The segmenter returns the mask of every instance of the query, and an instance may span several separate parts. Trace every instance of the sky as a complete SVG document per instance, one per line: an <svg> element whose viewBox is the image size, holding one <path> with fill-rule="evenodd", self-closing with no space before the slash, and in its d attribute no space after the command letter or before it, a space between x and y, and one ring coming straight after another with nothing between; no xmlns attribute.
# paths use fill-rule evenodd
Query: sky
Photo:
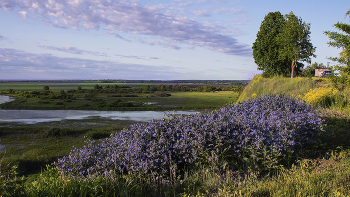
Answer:
<svg viewBox="0 0 350 197"><path fill-rule="evenodd" d="M325 0L204 0L0 0L0 80L75 79L115 79L138 80L248 80L261 73L257 68L252 53L252 47L264 17L270 12L278 11L283 15L292 12L306 23L310 23L311 31L311 41L316 50L316 58L312 58L312 62L334 65L327 57L337 57L341 50L327 46L329 40L324 31L336 31L333 25L338 22L350 24L350 18L344 15L350 8L350 0L339 0L335 1Z"/></svg>

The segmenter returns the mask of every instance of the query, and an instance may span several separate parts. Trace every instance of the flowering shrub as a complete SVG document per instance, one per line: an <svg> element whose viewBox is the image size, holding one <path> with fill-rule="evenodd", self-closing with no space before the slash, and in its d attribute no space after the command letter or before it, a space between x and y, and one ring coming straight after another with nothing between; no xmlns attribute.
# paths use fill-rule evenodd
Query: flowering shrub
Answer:
<svg viewBox="0 0 350 197"><path fill-rule="evenodd" d="M319 88L312 89L305 94L303 98L304 101L315 106L320 106L327 107L331 105L336 95L339 94L339 90L336 89L331 87L317 87Z"/></svg>
<svg viewBox="0 0 350 197"><path fill-rule="evenodd" d="M269 169L275 166L288 155L298 148L313 142L321 126L321 120L314 109L310 106L295 99L279 96L269 96L222 108L213 112L203 113L187 116L181 116L175 115L163 120L154 120L145 124L136 124L113 135L96 145L92 142L81 149L74 148L69 155L60 159L54 165L64 173L76 176L89 176L97 174L102 174L107 171L113 170L117 172L129 171L156 171L162 174L167 174L176 166L180 168L193 165L198 162L207 163L217 162L219 160L225 161L228 166L236 170L259 169Z"/></svg>

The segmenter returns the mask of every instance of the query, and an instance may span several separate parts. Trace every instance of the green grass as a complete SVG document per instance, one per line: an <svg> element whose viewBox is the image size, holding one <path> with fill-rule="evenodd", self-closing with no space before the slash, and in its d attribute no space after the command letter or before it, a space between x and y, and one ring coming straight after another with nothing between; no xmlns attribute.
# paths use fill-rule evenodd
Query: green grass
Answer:
<svg viewBox="0 0 350 197"><path fill-rule="evenodd" d="M31 109L54 110L65 110L69 109L90 110L106 110L129 111L152 111L177 110L198 110L219 108L230 102L235 102L239 95L239 93L230 91L222 91L218 92L168 92L172 95L168 97L161 97L157 96L157 93L139 93L137 97L109 97L114 94L100 93L96 96L96 99L84 99L84 93L74 93L73 96L76 99L69 99L69 102L62 99L54 99L28 98L18 96L16 100L12 102L0 105L1 108L6 109ZM107 105L120 98L124 102L129 102L133 103L134 107L112 107ZM151 103L149 104L143 104L145 103Z"/></svg>
<svg viewBox="0 0 350 197"><path fill-rule="evenodd" d="M0 158L2 158L2 162L0 162L0 173L7 175L13 166L17 166L19 175L29 175L35 173L37 173L48 164L52 163L59 157L68 155L73 146L80 147L84 146L86 140L96 140L110 136L110 134L121 131L124 128L136 123L136 121L124 120L114 120L102 118L88 118L90 119L76 120L70 120L51 122L36 123L36 124L24 126L18 123L0 123L0 146L5 149L0 149ZM90 124L90 122L94 122L94 124Z"/></svg>
<svg viewBox="0 0 350 197"><path fill-rule="evenodd" d="M246 88L244 90L238 99L238 102L241 102L253 97L257 97L270 94L274 95L281 94L290 96L295 95L301 94L303 95L307 93L311 89L321 84L327 84L327 81L323 81L318 79L300 78L292 78L294 79L281 77L268 78L264 78L259 75L256 75Z"/></svg>
<svg viewBox="0 0 350 197"><path fill-rule="evenodd" d="M295 163L285 166L281 166L278 170L262 175L258 172L252 172L244 174L229 169L220 162L215 162L204 165L200 164L193 168L180 173L174 169L170 180L166 180L154 173L137 173L117 174L111 171L105 176L92 177L88 179L62 176L61 172L49 167L40 173L22 178L15 173L21 172L21 167L14 166L7 169L9 176L0 176L0 192L4 196L130 196L271 196L350 196L350 115L342 113L342 109L319 108L319 113L325 121L323 134L328 140L327 144L322 140L315 142L313 146L295 153ZM291 95L304 94L314 87L330 85L328 81L302 78L298 79L291 79L278 78L274 79L261 79L248 86L240 97L242 101L252 97L268 94L280 94ZM81 147L83 138L76 138L77 142L69 141L75 137L68 136L23 139L19 138L9 143L22 145L9 150L20 159L34 161L38 158L46 161L49 157L44 155L39 148L47 145L47 152L58 153L54 150L62 150L74 143ZM151 94L147 94L143 97L131 98L153 102L162 103L166 105L179 106L201 107L203 102L208 106L219 106L223 103L234 102L239 95L231 92L213 92L209 93L185 92L178 92L167 98L151 97ZM37 136L44 135L44 131L38 132ZM35 128L29 129L30 133L35 133ZM33 147L32 151L25 149L25 147ZM18 136L25 131L17 131ZM44 128L50 128L48 123L42 123L47 124ZM8 130L8 135L15 130Z"/></svg>
<svg viewBox="0 0 350 197"><path fill-rule="evenodd" d="M172 102L176 104L177 102L181 103L183 108L187 109L188 108L219 108L224 106L225 104L235 102L237 99L239 95L238 93L230 91L222 91L220 92L182 92L170 93L172 94L171 99L174 99L173 100L169 102Z"/></svg>

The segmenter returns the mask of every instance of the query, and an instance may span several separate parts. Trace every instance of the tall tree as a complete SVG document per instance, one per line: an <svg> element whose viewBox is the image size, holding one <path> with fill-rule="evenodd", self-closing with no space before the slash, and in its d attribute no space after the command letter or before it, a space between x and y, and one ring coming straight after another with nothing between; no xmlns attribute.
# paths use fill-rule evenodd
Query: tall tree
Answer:
<svg viewBox="0 0 350 197"><path fill-rule="evenodd" d="M337 29L342 31L346 33L346 34L339 33L337 32L325 31L324 34L325 34L333 41L329 41L327 44L332 47L341 48L342 50L339 57L330 57L329 59L333 61L337 61L343 65L344 63L347 67L342 67L342 71L343 70L350 74L350 25L348 24L337 22L339 23L334 24L334 25ZM350 17L350 9L346 14L346 15Z"/></svg>
<svg viewBox="0 0 350 197"><path fill-rule="evenodd" d="M302 19L295 16L292 12L284 16L282 16L280 12L270 12L264 19L260 27L260 31L258 32L256 41L253 44L253 55L255 62L258 66L258 70L263 70L263 77L270 77L276 75L281 75L286 76L290 74L293 79L295 69L299 71L304 66L300 61L310 61L310 55L315 57L314 53L315 49L310 42L310 24L306 24Z"/></svg>
<svg viewBox="0 0 350 197"><path fill-rule="evenodd" d="M269 12L265 17L261 24L259 32L257 33L257 37L252 47L253 51L253 55L255 62L258 66L258 70L263 70L263 77L270 77L276 75L286 75L289 73L286 66L286 62L279 58L279 49L281 48L280 44L276 41L276 37L279 35L282 30L283 24L285 20L283 16L280 12Z"/></svg>
<svg viewBox="0 0 350 197"><path fill-rule="evenodd" d="M290 14L285 15L285 20L284 25L280 34L276 38L282 47L279 49L280 56L278 57L288 62L291 62L291 78L295 77L294 76L294 71L297 65L298 61L307 62L311 62L310 56L316 57L314 53L315 49L310 41L310 24L303 22L301 18L299 18L293 14L293 12L288 13Z"/></svg>

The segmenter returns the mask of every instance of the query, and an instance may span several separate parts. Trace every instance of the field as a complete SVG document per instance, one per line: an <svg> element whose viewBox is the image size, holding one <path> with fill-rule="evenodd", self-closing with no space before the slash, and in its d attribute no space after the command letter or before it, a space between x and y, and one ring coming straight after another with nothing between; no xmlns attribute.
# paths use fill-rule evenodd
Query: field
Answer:
<svg viewBox="0 0 350 197"><path fill-rule="evenodd" d="M271 162L273 157L267 157L258 153L257 157L247 154L256 149L238 149L244 158L240 162L250 164L251 168L237 170L225 157L232 158L224 150L212 149L211 154L202 155L204 160L186 168L179 166L170 166L170 173L163 173L159 171L118 173L114 171L106 171L101 174L87 178L75 178L73 174L65 174L63 169L57 170L50 166L38 173L39 167L32 171L24 166L42 166L53 161L59 156L68 154L70 145L75 145L83 150L84 140L103 139L114 132L135 122L117 122L109 127L107 125L113 123L108 120L98 120L106 126L90 128L82 123L72 128L73 122L67 122L60 127L60 122L51 124L45 123L32 127L21 127L17 125L7 127L1 135L1 144L12 146L4 156L1 167L1 173L5 175L0 179L0 191L5 196L36 196L40 195L51 196L196 196L350 196L350 133L350 115L345 113L349 108L347 87L337 88L330 79L309 79L305 78L289 79L278 77L270 79L266 79L256 76L241 94L230 91L202 92L167 92L172 95L168 97L152 97L152 93L139 93L138 97L126 98L135 102L140 99L172 107L191 108L200 108L205 105L218 108L238 100L242 104L249 99L253 102L268 95L279 95L283 98L300 100L304 104L313 105L322 120L322 128L317 135L317 139L286 157L278 155L274 158L281 162L277 165L271 165L260 161ZM257 118L250 115L260 110L267 113L270 106L251 105L255 109L240 118L240 126L248 125L248 129L254 124L258 127L263 124L263 120L271 117ZM203 127L195 116L192 122L180 124L192 132ZM226 111L222 109L217 116L208 109L208 113L224 121L232 122L223 116ZM208 127L213 131L217 128L223 128L220 122L213 121ZM13 161L16 165L10 165L5 167L9 161L9 154L14 155ZM246 117L252 118L251 122L244 123ZM278 121L284 121L283 116L277 116ZM39 148L44 146L47 154ZM310 112L306 112L305 117L310 117ZM266 166L264 168L254 167L256 165ZM296 117L295 121L303 121L307 119L300 120ZM191 117L179 121L188 121ZM142 131L135 127L133 131ZM195 139L189 142L197 143Z"/></svg>

